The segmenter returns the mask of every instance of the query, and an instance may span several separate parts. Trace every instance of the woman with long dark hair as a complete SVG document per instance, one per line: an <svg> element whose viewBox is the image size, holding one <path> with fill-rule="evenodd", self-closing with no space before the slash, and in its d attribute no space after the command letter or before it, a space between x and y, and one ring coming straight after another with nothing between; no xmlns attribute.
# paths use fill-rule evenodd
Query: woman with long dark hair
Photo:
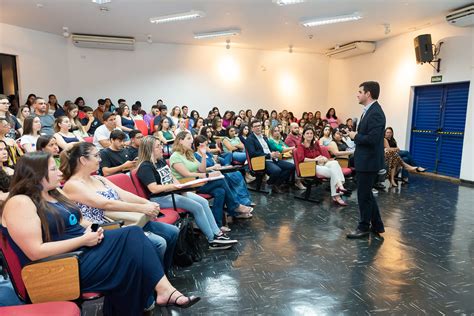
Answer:
<svg viewBox="0 0 474 316"><path fill-rule="evenodd" d="M2 230L19 258L21 267L32 261L81 249L82 253L79 257L79 271L81 291L90 292L100 292L105 294L104 307L104 315L140 315L146 306L146 302L155 289L157 294L156 303L160 305L170 304L180 307L188 307L199 301L199 297L184 297L171 285L163 271L161 263L152 246L148 241L140 228L132 226L104 232L100 227L96 233L91 230L91 223L83 219L78 208L56 189L60 186L61 173L48 153L37 152L29 153L20 160L11 182L10 194L2 211Z"/></svg>
<svg viewBox="0 0 474 316"><path fill-rule="evenodd" d="M24 131L23 135L20 139L20 144L25 152L32 152L36 151L36 144L39 137L40 136L41 124L40 118L36 116L30 116L25 119L24 124Z"/></svg>
<svg viewBox="0 0 474 316"><path fill-rule="evenodd" d="M330 108L327 112L326 115L326 119L329 124L333 129L338 127L340 123L338 117L336 116L336 112L334 108Z"/></svg>
<svg viewBox="0 0 474 316"><path fill-rule="evenodd" d="M8 167L9 166L4 166L4 164L8 159L7 145L4 141L0 140L0 162L1 166L0 171L0 201L5 201L8 196L8 192L10 184L11 178L14 174L14 170L13 169Z"/></svg>

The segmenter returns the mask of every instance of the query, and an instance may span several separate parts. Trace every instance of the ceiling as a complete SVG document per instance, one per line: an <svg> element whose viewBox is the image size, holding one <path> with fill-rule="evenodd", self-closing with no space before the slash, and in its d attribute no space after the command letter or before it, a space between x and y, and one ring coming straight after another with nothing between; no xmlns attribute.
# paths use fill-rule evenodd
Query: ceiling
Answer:
<svg viewBox="0 0 474 316"><path fill-rule="evenodd" d="M354 41L375 41L443 22L445 13L468 4L473 0L308 0L304 3L279 7L270 0L205 0L201 1L179 0L112 0L110 4L102 5L109 11L100 11L101 6L89 0L0 0L0 22L61 35L63 26L67 26L70 33L77 33L136 37L137 41L146 41L148 33L152 35L153 42L186 44L191 45L217 45L224 46L226 38L199 40L193 38L193 33L234 28L241 28L242 34L231 38L232 47L268 50L288 50L291 44L295 52L321 53L334 46ZM365 17L358 21L308 28L303 27L298 23L301 18L312 17L327 17L350 14L357 11ZM206 16L200 19L162 24L151 24L148 18L189 11L191 10L205 11ZM390 34L385 34L384 24L390 24Z"/></svg>

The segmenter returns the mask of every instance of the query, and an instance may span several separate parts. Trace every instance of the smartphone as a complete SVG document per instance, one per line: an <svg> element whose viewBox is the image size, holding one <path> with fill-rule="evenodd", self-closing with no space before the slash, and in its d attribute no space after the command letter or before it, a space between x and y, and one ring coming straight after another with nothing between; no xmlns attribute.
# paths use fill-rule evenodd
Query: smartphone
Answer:
<svg viewBox="0 0 474 316"><path fill-rule="evenodd" d="M93 223L91 226L91 231L93 232L97 232L98 228L99 228L99 224L97 223Z"/></svg>

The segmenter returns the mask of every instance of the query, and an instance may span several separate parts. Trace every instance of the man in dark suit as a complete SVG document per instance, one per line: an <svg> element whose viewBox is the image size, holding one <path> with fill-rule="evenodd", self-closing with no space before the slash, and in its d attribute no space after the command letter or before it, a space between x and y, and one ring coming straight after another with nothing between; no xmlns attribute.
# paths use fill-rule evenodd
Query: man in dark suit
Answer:
<svg viewBox="0 0 474 316"><path fill-rule="evenodd" d="M372 81L361 83L357 96L359 103L364 106L364 110L357 128L357 132L349 132L350 138L354 140L356 147L354 155L354 160L357 177L357 193L360 215L360 221L355 231L347 234L347 238L365 238L371 230L376 238L381 238L380 233L384 232L384 225L382 221L377 203L372 192L372 187L376 180L378 171L384 168L384 132L386 120L383 110L377 101L380 91L379 83Z"/></svg>
<svg viewBox="0 0 474 316"><path fill-rule="evenodd" d="M245 147L250 157L251 158L265 156L266 159L265 164L266 172L269 176L267 183L272 186L272 192L279 193L283 193L283 184L289 180L290 176L295 170L294 164L290 163L290 162L279 159L281 153L277 152L271 152L268 144L268 140L262 133L262 122L259 120L253 120L250 125L252 132L246 140Z"/></svg>

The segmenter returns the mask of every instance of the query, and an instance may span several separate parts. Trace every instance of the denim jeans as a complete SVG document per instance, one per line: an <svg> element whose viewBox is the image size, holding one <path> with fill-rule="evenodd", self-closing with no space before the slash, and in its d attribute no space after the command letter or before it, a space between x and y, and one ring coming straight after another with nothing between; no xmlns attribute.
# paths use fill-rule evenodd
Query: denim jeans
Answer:
<svg viewBox="0 0 474 316"><path fill-rule="evenodd" d="M210 243L214 239L214 235L218 234L221 231L217 225L207 200L196 194L191 192L187 192L182 195L175 194L176 207L184 209L193 214L196 223ZM164 196L151 198L151 201L158 203L163 208L173 208L173 204L171 195Z"/></svg>
<svg viewBox="0 0 474 316"><path fill-rule="evenodd" d="M237 162L244 163L246 161L247 157L245 152L241 152L235 151L232 154L232 159L235 161L239 161Z"/></svg>
<svg viewBox="0 0 474 316"><path fill-rule="evenodd" d="M171 267L174 251L177 241L179 233L179 230L176 226L160 222L149 221L143 228L148 238L157 250L158 254L163 266L165 273Z"/></svg>
<svg viewBox="0 0 474 316"><path fill-rule="evenodd" d="M198 193L203 193L212 195L214 199L212 210L216 222L219 227L223 226L222 225L223 213L224 204L226 204L229 215L234 216L236 215L235 209L239 207L239 204L236 200L229 187L227 183L224 179L221 179L208 182L197 190Z"/></svg>
<svg viewBox="0 0 474 316"><path fill-rule="evenodd" d="M269 176L269 180L266 182L270 185L280 185L289 180L291 174L295 172L295 165L287 161L281 160L266 160L265 163L266 172Z"/></svg>
<svg viewBox="0 0 474 316"><path fill-rule="evenodd" d="M412 166L417 166L416 162L414 160L409 152L409 151L404 150L400 150L398 153L404 162ZM404 178L408 178L409 176L409 172L405 169L403 167L402 172L402 177Z"/></svg>

